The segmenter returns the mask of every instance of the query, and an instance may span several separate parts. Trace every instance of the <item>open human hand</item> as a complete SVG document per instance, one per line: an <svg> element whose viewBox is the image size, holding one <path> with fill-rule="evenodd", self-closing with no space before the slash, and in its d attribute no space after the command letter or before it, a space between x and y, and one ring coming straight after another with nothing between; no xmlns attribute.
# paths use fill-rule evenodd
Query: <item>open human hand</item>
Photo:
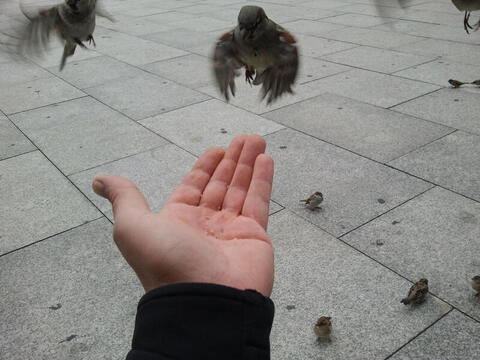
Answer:
<svg viewBox="0 0 480 360"><path fill-rule="evenodd" d="M273 160L264 153L266 145L262 137L255 135L242 135L235 137L227 150L216 147L210 149L203 154L173 193L164 208L158 213L151 212L145 198L133 182L118 176L99 176L92 182L93 191L111 202L115 221L114 230L114 239L122 254L136 273L146 291L168 284L183 282L197 282L218 284L241 289L254 289L266 296L271 294L274 274L273 265L273 248L267 233L268 213L273 174Z"/></svg>

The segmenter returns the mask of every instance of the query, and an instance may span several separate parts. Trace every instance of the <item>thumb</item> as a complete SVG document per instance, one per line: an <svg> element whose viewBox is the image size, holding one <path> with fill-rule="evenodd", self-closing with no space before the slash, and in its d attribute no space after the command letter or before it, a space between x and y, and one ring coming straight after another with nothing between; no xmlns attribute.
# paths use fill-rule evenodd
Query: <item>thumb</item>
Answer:
<svg viewBox="0 0 480 360"><path fill-rule="evenodd" d="M118 176L101 175L95 178L92 184L92 188L96 194L109 200L112 205L113 214L115 219L116 220L124 215L131 215L141 213L150 213L150 208L145 198L136 185L131 181L125 178Z"/></svg>

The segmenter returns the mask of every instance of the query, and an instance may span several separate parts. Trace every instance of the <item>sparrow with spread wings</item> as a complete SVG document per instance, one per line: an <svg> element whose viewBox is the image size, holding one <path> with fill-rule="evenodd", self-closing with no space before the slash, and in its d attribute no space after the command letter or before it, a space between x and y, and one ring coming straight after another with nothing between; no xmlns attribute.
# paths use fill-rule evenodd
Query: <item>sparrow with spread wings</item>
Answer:
<svg viewBox="0 0 480 360"><path fill-rule="evenodd" d="M115 21L107 12L100 7L97 0L65 0L64 2L54 6L36 11L36 13L32 14L27 13L20 3L20 9L28 21L18 29L17 35L8 35L15 40L16 52L22 55L32 55L36 56L40 55L47 50L52 33L56 35L64 44L64 49L60 65L60 71L64 68L67 58L73 55L77 46L86 48L85 42L95 45L93 34L95 27L95 20L97 15L105 17L111 21Z"/></svg>
<svg viewBox="0 0 480 360"><path fill-rule="evenodd" d="M293 93L292 88L297 75L299 63L298 53L294 37L286 30L268 18L264 10L257 6L244 6L240 11L238 18L238 25L231 31L224 34L217 42L213 57L215 77L220 90L228 102L231 95L235 97L235 78L238 74L238 70L244 67L246 82L255 85L262 85L262 99L266 97L268 105L277 99L285 93Z"/></svg>

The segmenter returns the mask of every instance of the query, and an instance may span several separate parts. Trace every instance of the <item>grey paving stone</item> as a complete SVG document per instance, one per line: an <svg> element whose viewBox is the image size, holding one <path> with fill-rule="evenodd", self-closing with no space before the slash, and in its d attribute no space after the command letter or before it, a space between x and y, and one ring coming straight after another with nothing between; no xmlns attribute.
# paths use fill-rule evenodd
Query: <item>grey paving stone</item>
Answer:
<svg viewBox="0 0 480 360"><path fill-rule="evenodd" d="M120 79L98 86L86 89L85 91L96 98L119 111L136 120L140 120L164 112L178 108L208 99L206 95L176 84L168 80L148 74L143 74L139 76L127 79Z"/></svg>
<svg viewBox="0 0 480 360"><path fill-rule="evenodd" d="M478 65L478 61L477 60L480 55L480 47L475 45L434 39L427 39L418 42L392 48L392 50L396 50L404 52L425 55L430 55L441 56L446 60L465 64Z"/></svg>
<svg viewBox="0 0 480 360"><path fill-rule="evenodd" d="M6 114L10 114L35 108L81 97L86 95L86 94L61 80L57 78L51 77L32 81L7 87L0 87L0 107Z"/></svg>
<svg viewBox="0 0 480 360"><path fill-rule="evenodd" d="M480 152L480 136L469 134L458 131L391 162L392 166L442 186L446 187L469 197L480 200L480 163L477 156Z"/></svg>
<svg viewBox="0 0 480 360"><path fill-rule="evenodd" d="M312 36L302 35L296 35L299 46L299 50L301 55L313 57L319 57L324 55L331 54L336 52L353 48L359 45L344 42L326 39L316 37Z"/></svg>
<svg viewBox="0 0 480 360"><path fill-rule="evenodd" d="M404 348L390 358L392 360L412 360L416 359L435 360L439 359L460 360L467 360L472 359L473 354L478 354L480 351L480 324L455 310L411 342Z"/></svg>
<svg viewBox="0 0 480 360"><path fill-rule="evenodd" d="M407 153L423 145L439 138L455 130L439 125L408 116L404 116L395 112L332 94L324 94L262 115L267 118L321 139L381 162L387 162Z"/></svg>
<svg viewBox="0 0 480 360"><path fill-rule="evenodd" d="M371 27L387 23L394 21L393 19L384 18L376 16L365 15L357 14L341 14L343 15L335 16L323 19L322 21L327 22L348 26L363 27Z"/></svg>
<svg viewBox="0 0 480 360"><path fill-rule="evenodd" d="M104 174L124 176L135 182L145 196L153 211L160 210L174 189L180 182L193 165L197 158L174 145L166 145L166 146L142 153L110 163L70 176L70 178L88 198L92 200L107 217L113 220L113 216L110 203L106 200L96 195L91 188L91 183L96 176Z"/></svg>
<svg viewBox="0 0 480 360"><path fill-rule="evenodd" d="M399 32L422 37L429 38L462 42L476 44L476 39L467 35L464 31L461 31L457 22L456 26L449 26L438 24L427 23L415 21L408 21L398 20L393 23L373 27L377 30ZM452 8L456 9L453 5Z"/></svg>
<svg viewBox="0 0 480 360"><path fill-rule="evenodd" d="M46 52L43 56L35 57L34 56L28 57L31 61L45 68L54 67L59 68L63 51L63 47L58 44L54 44L56 45ZM74 55L68 59L66 67L73 61L78 61L92 58L103 55L89 48L88 50L80 48L76 50ZM105 44L101 41L97 41L97 37L95 37L99 49Z"/></svg>
<svg viewBox="0 0 480 360"><path fill-rule="evenodd" d="M284 128L283 126L238 108L215 99L207 101L163 114L141 121L142 124L176 144L198 156L212 146L220 146L224 147L228 145L233 137L240 134L249 133L253 133L263 135L269 134Z"/></svg>
<svg viewBox="0 0 480 360"><path fill-rule="evenodd" d="M36 148L11 122L8 118L1 114L0 115L0 160L35 150Z"/></svg>
<svg viewBox="0 0 480 360"><path fill-rule="evenodd" d="M39 79L52 77L52 74L44 70L36 65L26 61L17 61L13 62L8 62L0 63L0 88L8 88L13 85L27 82L32 81Z"/></svg>
<svg viewBox="0 0 480 360"><path fill-rule="evenodd" d="M141 65L185 55L187 54L185 51L164 45L135 37L133 41L125 43L120 47L115 46L113 47L99 48L98 51L132 65Z"/></svg>
<svg viewBox="0 0 480 360"><path fill-rule="evenodd" d="M272 297L276 304L276 313L271 338L273 359L339 359L346 360L383 359L432 323L451 308L448 305L433 297L429 297L425 305L413 311L403 306L398 299L404 289L412 284L304 220L284 210L270 218L269 233L275 243L276 257L276 279ZM332 317L333 329L332 342L317 342L313 331L313 325L320 315Z"/></svg>
<svg viewBox="0 0 480 360"><path fill-rule="evenodd" d="M355 69L350 71L308 83L309 86L329 92L382 107L387 108L428 93L440 88L438 86L419 82L360 69Z"/></svg>
<svg viewBox="0 0 480 360"><path fill-rule="evenodd" d="M143 17L143 20L146 20L154 22L160 24L166 24L175 23L186 20L194 18L198 16L194 14L189 14L176 11L170 11L168 12L164 12Z"/></svg>
<svg viewBox="0 0 480 360"><path fill-rule="evenodd" d="M210 59L196 54L190 54L185 56L158 62L142 66L143 69L193 89L213 84L215 81L213 77L213 66Z"/></svg>
<svg viewBox="0 0 480 360"><path fill-rule="evenodd" d="M164 24L156 23L140 18L133 18L135 19L122 20L115 23L106 23L104 26L109 29L122 32L131 35L137 36L150 34L168 30L172 28L172 24Z"/></svg>
<svg viewBox="0 0 480 360"><path fill-rule="evenodd" d="M480 112L480 104L478 101L478 95L465 91L455 91L458 89L442 89L440 90L412 100L392 108L393 110L408 114L439 123L455 128L480 135L480 123L477 116Z"/></svg>
<svg viewBox="0 0 480 360"><path fill-rule="evenodd" d="M8 159L0 161L0 171L2 199L0 203L0 255L69 229L90 220L97 218L101 215L76 188L39 152L35 151Z"/></svg>
<svg viewBox="0 0 480 360"><path fill-rule="evenodd" d="M326 91L318 87L314 88L309 86L310 83L297 85L293 88L295 94L286 94L275 102L269 105L266 104L266 101L261 99L261 87L257 86L251 86L244 81L244 78L240 77L236 79L236 96L230 99L231 104L259 115L260 114L280 108L317 95ZM224 97L220 93L216 86L212 85L197 89L197 90L221 100L224 101Z"/></svg>
<svg viewBox="0 0 480 360"><path fill-rule="evenodd" d="M383 264L413 281L423 277L428 279L431 292L474 317L480 320L480 308L469 283L471 278L479 273L480 262L477 255L480 250L480 203L463 197L442 188L436 187L341 238L350 244Z"/></svg>
<svg viewBox="0 0 480 360"><path fill-rule="evenodd" d="M195 16L193 18L180 20L175 22L175 26L196 31L211 31L218 30L231 27L234 27L236 20L230 21L227 19L222 20L204 16L193 15Z"/></svg>
<svg viewBox="0 0 480 360"><path fill-rule="evenodd" d="M431 185L422 181L334 146L292 130L288 129L265 136L269 151L275 162L275 174L272 199L298 215L336 236L347 232L376 217L431 187ZM309 211L300 201L316 191L322 191L325 199L321 210Z"/></svg>
<svg viewBox="0 0 480 360"><path fill-rule="evenodd" d="M423 38L405 34L388 32L364 28L354 28L350 27L326 34L324 37L331 39L357 44L389 49L394 47L417 42L423 40Z"/></svg>
<svg viewBox="0 0 480 360"><path fill-rule="evenodd" d="M12 121L26 134L30 137L49 159L67 175L100 165L110 161L154 148L167 143L164 139L157 136L140 125L93 99L89 97L78 99L18 114L11 117Z"/></svg>
<svg viewBox="0 0 480 360"><path fill-rule="evenodd" d="M332 24L332 23L316 21L312 20L296 20L286 23L282 23L282 26L294 34L304 34L314 36L322 35L334 31L336 31L345 27L344 25Z"/></svg>
<svg viewBox="0 0 480 360"><path fill-rule="evenodd" d="M416 65L421 64L434 59L433 55L432 57L403 53L396 51L375 48L371 47L362 46L324 56L321 58L333 62L361 68L386 73L391 73Z"/></svg>
<svg viewBox="0 0 480 360"><path fill-rule="evenodd" d="M185 50L196 47L200 44L208 44L212 51L216 41L222 34L222 32L212 31L214 32L207 32L176 28L170 31L165 31L142 36L142 38L174 47Z"/></svg>
<svg viewBox="0 0 480 360"><path fill-rule="evenodd" d="M351 67L346 66L305 56L301 56L300 59L300 65L298 73L297 83L301 84L332 75L340 73L347 71L351 69Z"/></svg>
<svg viewBox="0 0 480 360"><path fill-rule="evenodd" d="M74 360L113 359L124 358L130 347L137 303L143 292L132 271L115 248L112 238L112 226L105 218L87 224L24 249L0 258L0 269L2 277L0 313L2 313L0 348L5 359L20 360L46 359L59 360L70 359Z"/></svg>
<svg viewBox="0 0 480 360"><path fill-rule="evenodd" d="M137 68L106 56L100 56L85 60L72 62L60 73L56 67L48 69L59 77L81 89L100 85L110 81L122 78L122 79L143 74L143 72Z"/></svg>
<svg viewBox="0 0 480 360"><path fill-rule="evenodd" d="M456 79L468 82L475 80L480 77L480 66L474 66L465 64L455 63L444 60L437 60L425 64L416 66L402 71L396 72L395 75L416 80L418 80L435 84L442 86L450 86L448 82L449 79Z"/></svg>

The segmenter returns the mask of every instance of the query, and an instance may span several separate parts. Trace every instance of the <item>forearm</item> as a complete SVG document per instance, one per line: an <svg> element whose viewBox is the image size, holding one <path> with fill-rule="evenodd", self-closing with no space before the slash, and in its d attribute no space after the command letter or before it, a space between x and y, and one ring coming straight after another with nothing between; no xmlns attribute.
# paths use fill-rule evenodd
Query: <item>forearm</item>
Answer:
<svg viewBox="0 0 480 360"><path fill-rule="evenodd" d="M269 339L274 313L274 306L271 300L254 291L243 291L219 285L186 283L164 286L151 291L144 296L139 303L132 345L132 349L127 356L127 360L161 360L168 359L189 360L214 359L245 360L253 359L258 360L270 359L270 346Z"/></svg>

